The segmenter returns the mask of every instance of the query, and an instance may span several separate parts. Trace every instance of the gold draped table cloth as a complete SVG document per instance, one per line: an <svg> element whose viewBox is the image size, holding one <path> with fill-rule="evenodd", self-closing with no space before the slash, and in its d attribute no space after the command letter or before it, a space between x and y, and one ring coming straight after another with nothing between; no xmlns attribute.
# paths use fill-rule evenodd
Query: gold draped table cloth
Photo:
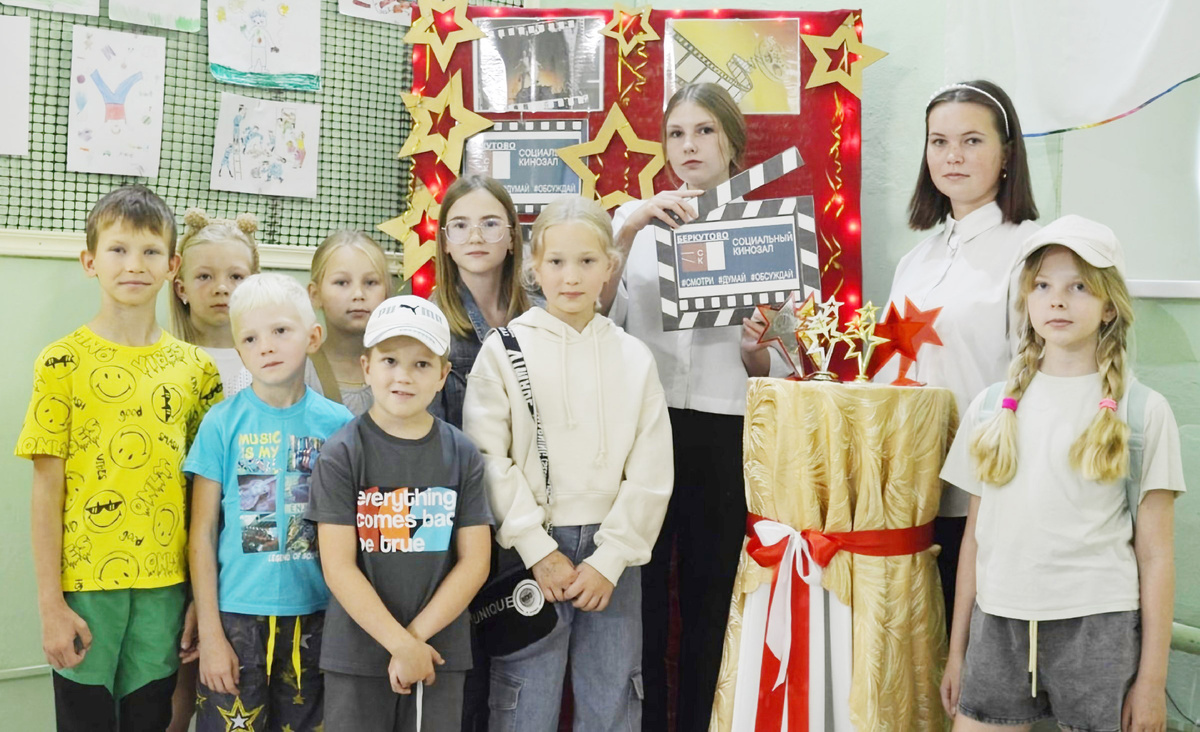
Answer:
<svg viewBox="0 0 1200 732"><path fill-rule="evenodd" d="M749 381L744 437L744 472L748 511L798 530L811 529L829 533L918 527L931 522L937 515L941 491L939 472L958 421L952 392L944 389L754 378ZM849 608L852 618L852 657L850 673L849 721L859 732L942 730L944 716L938 695L946 643L946 622L936 564L937 545L916 553L898 556L867 556L840 550L822 571L819 584ZM733 711L746 598L763 584L771 585L776 569L760 566L743 550L735 583L710 732L751 732L733 728ZM790 663L807 663L793 652Z"/></svg>

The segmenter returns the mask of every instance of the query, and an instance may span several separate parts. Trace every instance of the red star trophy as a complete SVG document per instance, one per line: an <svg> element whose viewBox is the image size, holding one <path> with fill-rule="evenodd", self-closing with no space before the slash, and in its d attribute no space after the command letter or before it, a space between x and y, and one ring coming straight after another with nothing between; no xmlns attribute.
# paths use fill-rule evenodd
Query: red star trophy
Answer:
<svg viewBox="0 0 1200 732"><path fill-rule="evenodd" d="M923 312L906 297L904 317L900 315L894 304L889 304L884 320L877 324L874 329L875 334L889 340L877 348L868 368L868 375L874 375L897 353L901 358L898 376L891 384L897 386L921 386L925 384L908 378L907 373L916 360L920 347L925 344L942 345L933 325L940 311L940 307Z"/></svg>
<svg viewBox="0 0 1200 732"><path fill-rule="evenodd" d="M780 350L794 372L794 378L803 380L808 360L801 350L802 345L806 351L809 344L803 340L802 332L806 322L815 312L815 303L812 294L798 307L795 302L796 293L793 292L778 310L768 305L756 306L759 313L767 323L767 327L757 342L761 344L777 343Z"/></svg>

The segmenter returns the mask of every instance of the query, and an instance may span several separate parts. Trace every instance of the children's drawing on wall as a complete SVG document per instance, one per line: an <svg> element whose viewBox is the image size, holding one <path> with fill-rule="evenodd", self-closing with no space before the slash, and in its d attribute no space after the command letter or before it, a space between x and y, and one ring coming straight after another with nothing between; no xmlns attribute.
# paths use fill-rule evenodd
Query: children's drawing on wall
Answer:
<svg viewBox="0 0 1200 732"><path fill-rule="evenodd" d="M411 23L411 11L412 3L402 0L338 0L338 7L341 14L408 27Z"/></svg>
<svg viewBox="0 0 1200 732"><path fill-rule="evenodd" d="M759 20L714 20L668 19L665 26L664 41L664 100L669 99L678 88L694 82L713 82L728 90L744 114L800 114L800 80L799 28L797 19Z"/></svg>
<svg viewBox="0 0 1200 732"><path fill-rule="evenodd" d="M222 93L211 168L211 189L270 195L315 198L317 194L317 158L321 111L321 105L261 100L230 93Z"/></svg>
<svg viewBox="0 0 1200 732"><path fill-rule="evenodd" d="M0 0L0 4L21 7L57 12L99 16L99 0Z"/></svg>
<svg viewBox="0 0 1200 732"><path fill-rule="evenodd" d="M198 32L201 27L201 0L110 0L108 13L111 20L188 32Z"/></svg>
<svg viewBox="0 0 1200 732"><path fill-rule="evenodd" d="M487 36L475 43L474 98L477 112L546 111L598 111L602 109L603 69L603 18L587 16L538 19L475 18L475 23Z"/></svg>
<svg viewBox="0 0 1200 732"><path fill-rule="evenodd" d="M315 91L320 89L320 3L314 1L290 3L286 0L210 0L208 4L208 22L210 69L216 79L223 82L248 86Z"/></svg>
<svg viewBox="0 0 1200 732"><path fill-rule="evenodd" d="M68 124L67 169L71 171L154 177L158 175L162 135L165 57L165 39L75 25L73 35Z"/></svg>
<svg viewBox="0 0 1200 732"><path fill-rule="evenodd" d="M12 16L0 16L0 67L6 71L0 77L0 98L6 101L6 110L0 117L0 155L24 156L29 154L30 112L30 58L31 26L30 17Z"/></svg>

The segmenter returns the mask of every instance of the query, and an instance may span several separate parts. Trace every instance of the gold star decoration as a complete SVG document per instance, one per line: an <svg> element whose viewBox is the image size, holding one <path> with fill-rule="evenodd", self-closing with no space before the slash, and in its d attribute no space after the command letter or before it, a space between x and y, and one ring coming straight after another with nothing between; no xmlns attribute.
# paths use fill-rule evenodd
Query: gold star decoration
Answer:
<svg viewBox="0 0 1200 732"><path fill-rule="evenodd" d="M419 186L413 195L408 209L400 216L378 225L379 229L402 242L403 246L404 279L409 279L427 262L436 255L436 237L423 242L416 228L425 220L436 222L440 214L440 205L430 191L425 186Z"/></svg>
<svg viewBox="0 0 1200 732"><path fill-rule="evenodd" d="M612 18L600 33L617 41L620 55L626 56L635 49L649 41L660 40L660 36L652 28L650 22L651 6L647 5L639 10L633 10L619 2L614 5ZM626 32L634 25L636 19L638 26L638 31L629 36Z"/></svg>
<svg viewBox="0 0 1200 732"><path fill-rule="evenodd" d="M580 177L582 184L581 194L585 197L596 196L597 177L582 160L585 156L602 154L609 146L614 135L619 136L626 146L627 153L639 153L652 156L638 174L639 198L649 198L653 196L653 178L663 167L663 152L660 142L640 139L634 131L618 104L613 104L604 122L594 138L587 142L561 148L556 151L571 170ZM606 210L635 199L624 191L616 190L602 196L598 200Z"/></svg>
<svg viewBox="0 0 1200 732"><path fill-rule="evenodd" d="M801 38L815 58L815 63L805 88L812 88L835 82L840 84L857 97L861 98L862 84L862 70L886 56L886 52L863 44L859 39L854 27L857 17L852 12L833 35L826 37L801 34ZM835 67L828 52L835 49L843 49L840 61ZM851 54L859 58L850 61Z"/></svg>
<svg viewBox="0 0 1200 732"><path fill-rule="evenodd" d="M418 94L403 94L402 98L413 119L413 128L398 156L402 158L422 152L433 152L448 169L457 174L460 168L465 140L472 135L492 127L494 122L464 106L461 72L455 72L446 85L435 97L429 97ZM455 123L445 136L435 131L436 123L433 115L440 117L448 111Z"/></svg>
<svg viewBox="0 0 1200 732"><path fill-rule="evenodd" d="M232 706L228 710L218 707L218 711L226 723L226 732L232 732L236 730L244 730L252 732L254 722L265 707L261 705L249 711L244 707L240 697L236 697Z"/></svg>
<svg viewBox="0 0 1200 732"><path fill-rule="evenodd" d="M846 359L855 358L858 365L858 373L854 380L859 383L869 381L868 366L877 345L887 342L889 339L875 334L877 309L869 300L864 306L856 310L854 316L847 324L842 340L847 346Z"/></svg>
<svg viewBox="0 0 1200 732"><path fill-rule="evenodd" d="M485 34L467 17L467 0L418 0L419 13L403 40L410 44L426 44L443 70L447 69L448 63L458 44L484 38ZM453 10L453 19L456 27L443 38L435 26L438 16Z"/></svg>

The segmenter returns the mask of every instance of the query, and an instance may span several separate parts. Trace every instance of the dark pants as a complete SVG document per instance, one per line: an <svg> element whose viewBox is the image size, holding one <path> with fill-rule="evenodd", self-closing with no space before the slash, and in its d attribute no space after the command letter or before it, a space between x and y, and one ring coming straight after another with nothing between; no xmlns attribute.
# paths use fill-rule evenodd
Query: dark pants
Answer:
<svg viewBox="0 0 1200 732"><path fill-rule="evenodd" d="M956 587L956 577L962 540L966 525L966 517L937 517L934 522L934 543L942 546L937 561L944 599L947 635L950 631L953 617L953 610Z"/></svg>
<svg viewBox="0 0 1200 732"><path fill-rule="evenodd" d="M116 701L105 686L80 684L53 673L53 681L57 727L58 732L162 732L170 724L172 715L172 698L175 686L175 674L149 683Z"/></svg>
<svg viewBox="0 0 1200 732"><path fill-rule="evenodd" d="M676 724L677 732L705 732L708 727L722 655L723 640L745 528L746 508L743 474L742 437L743 417L670 409L674 448L675 485L666 518L649 563L642 569L643 595L643 675L645 691L642 729L646 732L666 732L668 728L667 675L666 657L670 621L669 584L672 549L678 550L677 577L681 626Z"/></svg>
<svg viewBox="0 0 1200 732"><path fill-rule="evenodd" d="M488 705L490 681L490 659L479 640L477 628L472 624L471 631L471 646L473 667L465 673L463 692L463 711L462 732L487 732L488 719L490 711Z"/></svg>

